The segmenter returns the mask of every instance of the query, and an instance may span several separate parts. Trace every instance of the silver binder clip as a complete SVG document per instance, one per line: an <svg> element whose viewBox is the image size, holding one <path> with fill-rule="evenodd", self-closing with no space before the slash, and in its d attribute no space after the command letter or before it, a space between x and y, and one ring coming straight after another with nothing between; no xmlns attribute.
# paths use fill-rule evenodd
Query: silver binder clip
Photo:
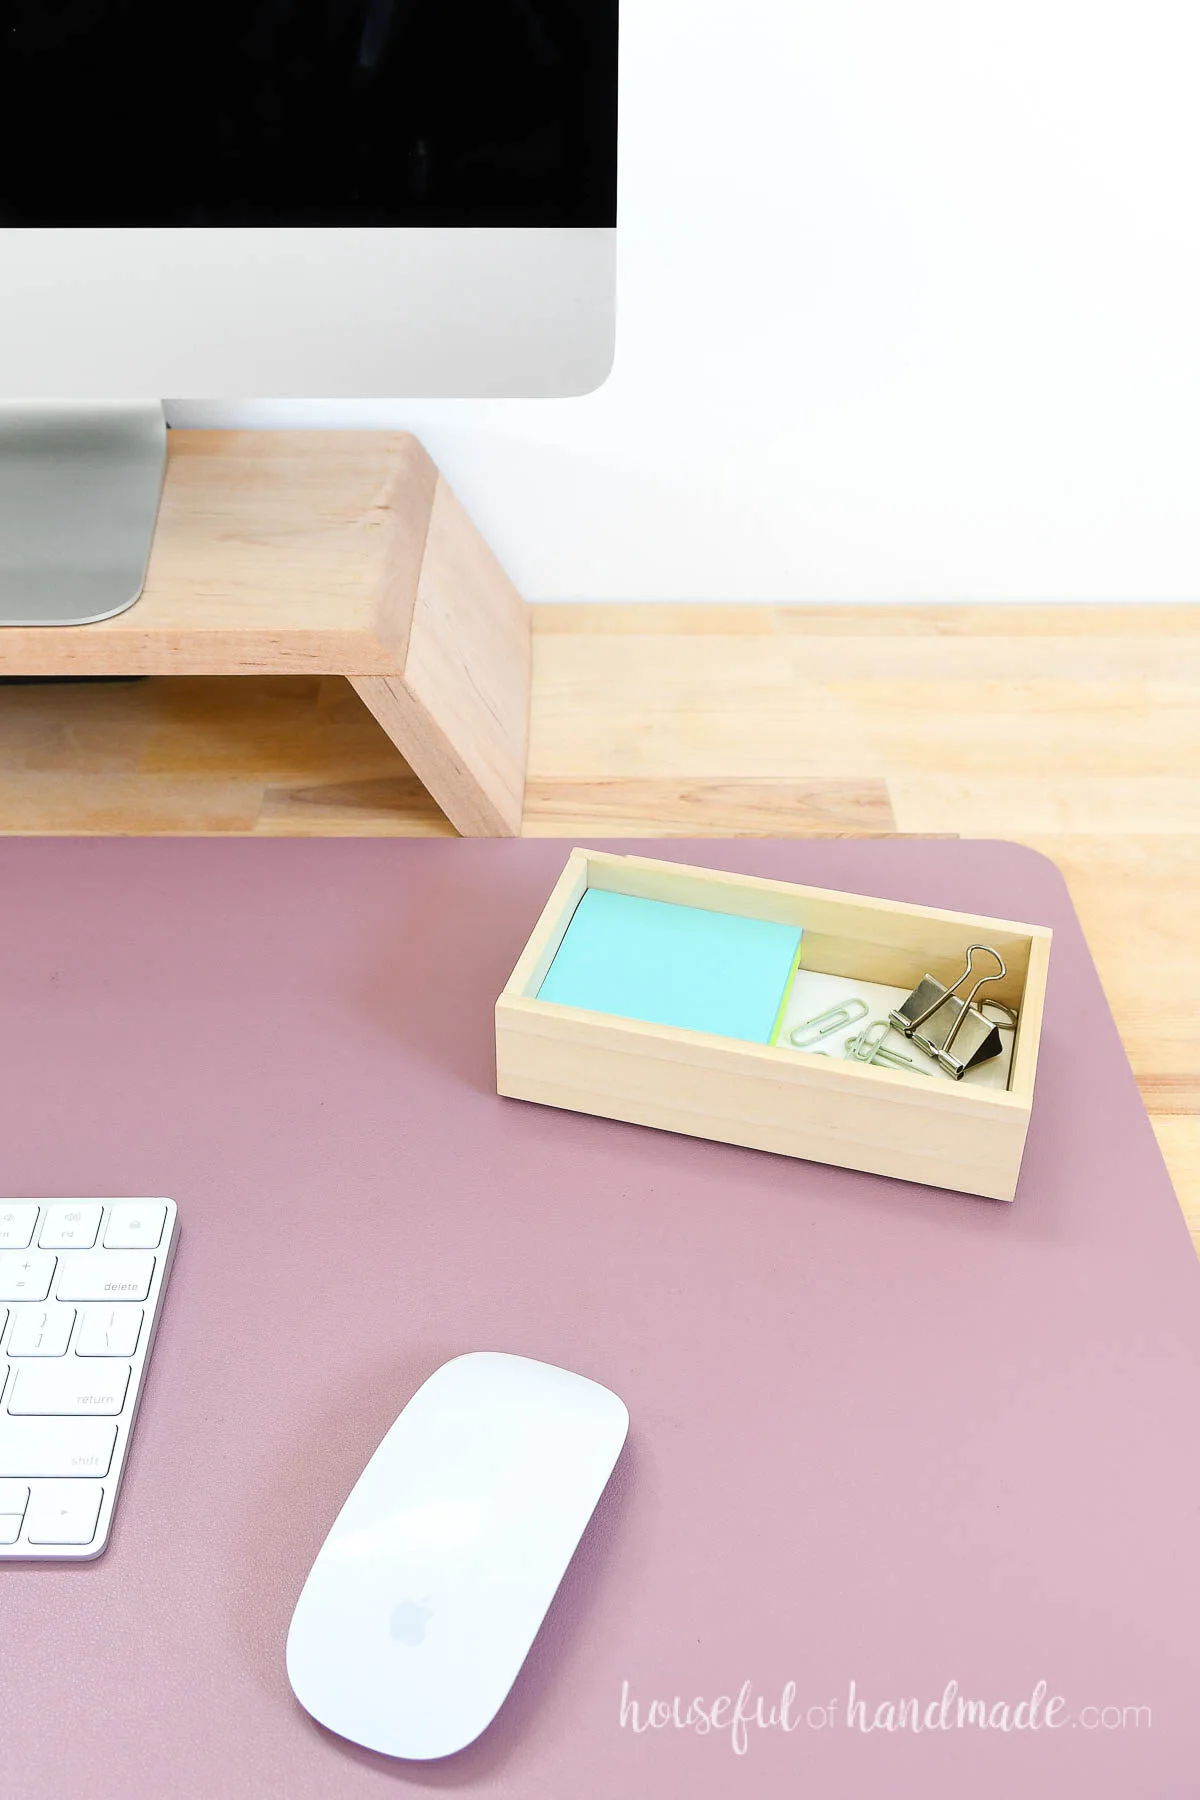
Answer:
<svg viewBox="0 0 1200 1800"><path fill-rule="evenodd" d="M789 1034L789 1042L798 1049L806 1049L824 1037L854 1022L867 1016L869 1009L865 1001L855 996L842 1004L837 1005L795 1027Z"/></svg>
<svg viewBox="0 0 1200 1800"><path fill-rule="evenodd" d="M1005 977L1007 967L998 952L984 944L969 946L965 971L949 989L927 973L906 1000L890 1014L891 1023L935 1059L947 1074L960 1080L967 1070L1000 1055L1002 1044L999 1027L973 1002L982 985ZM976 975L973 960L977 952L989 956L998 964L995 972ZM973 982L964 997L958 991Z"/></svg>

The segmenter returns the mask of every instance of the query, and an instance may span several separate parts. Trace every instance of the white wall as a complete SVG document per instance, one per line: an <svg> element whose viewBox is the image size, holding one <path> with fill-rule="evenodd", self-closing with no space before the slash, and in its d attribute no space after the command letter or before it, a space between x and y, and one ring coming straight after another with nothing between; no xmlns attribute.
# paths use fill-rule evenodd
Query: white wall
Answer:
<svg viewBox="0 0 1200 1800"><path fill-rule="evenodd" d="M569 402L174 404L174 422L398 424L418 431L531 599L1200 599L1200 108L1196 103L1200 16L1182 0L624 0L620 315L616 371L600 394Z"/></svg>

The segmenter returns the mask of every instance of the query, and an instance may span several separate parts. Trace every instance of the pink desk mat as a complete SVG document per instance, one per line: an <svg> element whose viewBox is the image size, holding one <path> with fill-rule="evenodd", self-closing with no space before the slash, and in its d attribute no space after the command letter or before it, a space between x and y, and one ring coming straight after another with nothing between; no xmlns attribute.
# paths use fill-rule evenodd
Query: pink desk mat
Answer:
<svg viewBox="0 0 1200 1800"><path fill-rule="evenodd" d="M1061 878L1034 853L1003 844L913 841L628 843L631 851L1049 924L1056 930L1037 1099L1017 1203L1007 1206L512 1102L494 1095L492 1006L567 854L564 843L13 840L0 844L0 1152L6 1196L174 1195L183 1234L109 1553L79 1567L0 1567L1 1800L355 1800L439 1789L523 1800L1164 1800L1200 1789L1200 1274L1176 1202ZM562 1363L615 1388L633 1416L628 1448L507 1706L476 1746L440 1765L399 1764L352 1747L312 1723L289 1694L282 1651L291 1608L328 1525L379 1439L418 1384L446 1358L478 1347ZM749 1691L774 1705L794 1682L793 1730L752 1726L740 1756L729 1729L621 1724L623 1682L644 1724L651 1704ZM1063 1705L1038 1730L963 1727L885 1730L884 1702L961 1695L1014 1709L1042 1680ZM851 1682L873 1732L846 1725Z"/></svg>

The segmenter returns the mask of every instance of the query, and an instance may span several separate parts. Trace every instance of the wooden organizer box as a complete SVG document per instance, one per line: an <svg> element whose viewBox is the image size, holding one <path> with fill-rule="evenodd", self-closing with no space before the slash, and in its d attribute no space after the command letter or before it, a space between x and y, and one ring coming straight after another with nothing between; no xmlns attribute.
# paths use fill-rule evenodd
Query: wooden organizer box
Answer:
<svg viewBox="0 0 1200 1800"><path fill-rule="evenodd" d="M575 849L496 1007L497 1083L501 1095L1005 1200L1015 1193L1031 1111L1052 933L1039 927L641 858ZM588 887L802 927L801 968L910 989L928 972L949 985L961 975L969 945L982 941L994 946L1006 961L1007 976L988 991L1019 1014L1007 1092L642 1022L543 1001L537 996L577 907Z"/></svg>

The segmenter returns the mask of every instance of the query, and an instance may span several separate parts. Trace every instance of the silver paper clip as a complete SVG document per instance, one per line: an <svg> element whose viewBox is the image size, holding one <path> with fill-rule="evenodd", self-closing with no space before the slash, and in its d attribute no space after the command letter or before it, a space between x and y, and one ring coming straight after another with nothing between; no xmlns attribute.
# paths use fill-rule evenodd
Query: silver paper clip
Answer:
<svg viewBox="0 0 1200 1800"><path fill-rule="evenodd" d="M856 996L843 1004L832 1007L797 1026L789 1034L789 1042L798 1049L804 1049L843 1027L867 1016L869 1009L865 1001Z"/></svg>
<svg viewBox="0 0 1200 1800"><path fill-rule="evenodd" d="M981 986L1006 976L1006 964L992 946L976 944L969 947L964 972L950 988L927 973L904 1002L890 1014L891 1023L936 1060L953 1079L961 1079L967 1070L1000 1055L1002 1044L999 1027L974 1003ZM977 952L992 957L998 966L994 972L976 976L973 960ZM1000 1006L1015 1023L1013 1010L997 1002L985 1001L982 1006ZM973 983L964 997L958 993L969 981Z"/></svg>
<svg viewBox="0 0 1200 1800"><path fill-rule="evenodd" d="M846 1057L866 1063L890 1067L906 1072L928 1075L929 1071L919 1068L912 1058L898 1051L884 1047L884 1040L892 1027L889 1020L879 1018L844 1043L843 1052Z"/></svg>

